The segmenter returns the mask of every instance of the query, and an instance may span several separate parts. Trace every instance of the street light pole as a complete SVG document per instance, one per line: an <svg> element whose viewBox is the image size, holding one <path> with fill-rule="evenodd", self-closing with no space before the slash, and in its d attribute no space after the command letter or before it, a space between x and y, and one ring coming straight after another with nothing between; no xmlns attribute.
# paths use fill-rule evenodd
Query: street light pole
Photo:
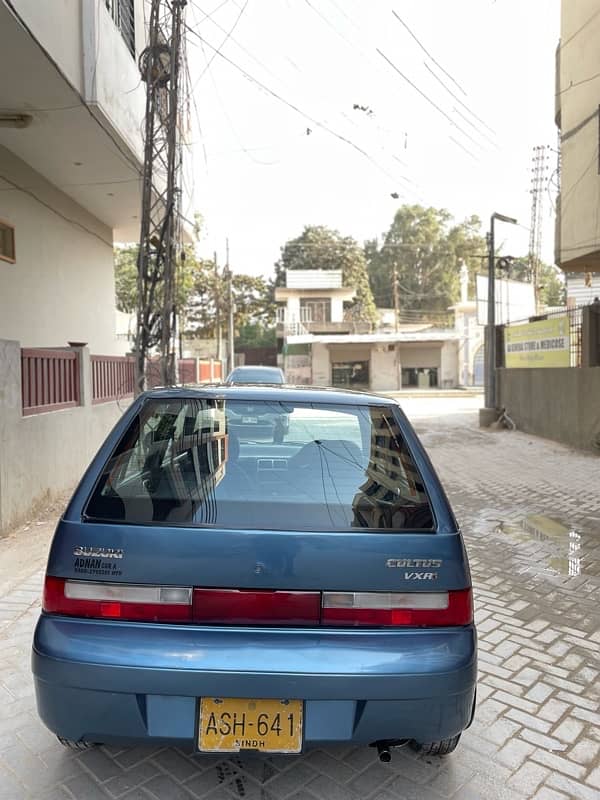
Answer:
<svg viewBox="0 0 600 800"><path fill-rule="evenodd" d="M516 219L494 212L490 219L490 230L488 242L488 309L486 334L486 370L485 393L485 408L493 412L496 406L496 376L495 371L496 367L495 302L495 220L501 221L512 224L518 224Z"/></svg>

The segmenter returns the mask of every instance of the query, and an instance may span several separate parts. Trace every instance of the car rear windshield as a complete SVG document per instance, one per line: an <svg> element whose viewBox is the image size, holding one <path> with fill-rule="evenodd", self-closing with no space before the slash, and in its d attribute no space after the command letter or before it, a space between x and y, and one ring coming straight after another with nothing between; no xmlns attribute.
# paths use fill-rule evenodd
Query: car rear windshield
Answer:
<svg viewBox="0 0 600 800"><path fill-rule="evenodd" d="M425 487L403 438L400 423L391 407L208 399L148 400L119 442L101 474L85 510L85 519L107 522L283 530L432 530L434 522Z"/></svg>
<svg viewBox="0 0 600 800"><path fill-rule="evenodd" d="M229 377L229 382L242 383L259 383L282 384L283 380L282 374L278 369L260 368L245 368L241 370L233 370Z"/></svg>

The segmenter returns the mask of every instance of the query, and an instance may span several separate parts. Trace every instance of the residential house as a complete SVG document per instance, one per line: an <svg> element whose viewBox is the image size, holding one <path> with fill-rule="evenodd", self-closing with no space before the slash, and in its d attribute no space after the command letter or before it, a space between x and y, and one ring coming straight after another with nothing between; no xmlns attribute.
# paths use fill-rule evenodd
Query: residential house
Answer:
<svg viewBox="0 0 600 800"><path fill-rule="evenodd" d="M368 324L354 320L344 307L344 303L349 303L355 298L355 289L343 286L342 272L337 270L286 270L285 286L275 288L275 299L278 305L277 312L277 334L279 339L287 335L306 334L339 334L369 330Z"/></svg>
<svg viewBox="0 0 600 800"><path fill-rule="evenodd" d="M599 215L600 193L600 158L598 148L600 125L598 98L600 91L600 51L597 46L600 36L600 0L561 0L561 37L556 51L555 118L560 137L560 193L557 209L555 252L556 263L567 273L586 273L600 270L600 232Z"/></svg>
<svg viewBox="0 0 600 800"><path fill-rule="evenodd" d="M133 365L122 356L123 346L116 337L112 242L138 239L143 155L142 128L145 106L145 86L139 77L138 58L145 45L143 0L70 0L64 3L35 0L0 0L0 63L4 77L0 84L0 531L24 517L35 502L74 483L133 391Z"/></svg>

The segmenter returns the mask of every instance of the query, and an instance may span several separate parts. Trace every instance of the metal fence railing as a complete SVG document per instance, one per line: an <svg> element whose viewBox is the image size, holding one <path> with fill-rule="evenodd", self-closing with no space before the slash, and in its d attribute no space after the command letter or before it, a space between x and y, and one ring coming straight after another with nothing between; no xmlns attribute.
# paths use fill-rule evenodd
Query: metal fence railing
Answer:
<svg viewBox="0 0 600 800"><path fill-rule="evenodd" d="M503 328L523 325L527 323L559 318L564 317L568 317L569 330L570 367L580 367L582 364L582 313L584 306L575 307L557 310L534 316L525 319L512 321L506 324Z"/></svg>
<svg viewBox="0 0 600 800"><path fill-rule="evenodd" d="M135 386L135 363L133 358L125 356L104 356L90 355L92 380L92 400L93 404L115 400L133 395Z"/></svg>
<svg viewBox="0 0 600 800"><path fill-rule="evenodd" d="M131 54L135 57L135 5L134 0L105 0L105 5L117 27Z"/></svg>
<svg viewBox="0 0 600 800"><path fill-rule="evenodd" d="M223 379L223 370L221 361L213 359L185 358L178 360L177 366L178 378L178 385L192 385L200 383L219 382ZM154 357L146 361L146 382L149 389L164 386L162 378L159 358Z"/></svg>
<svg viewBox="0 0 600 800"><path fill-rule="evenodd" d="M79 359L77 353L71 350L49 349L29 349L21 349L21 380L22 412L23 416L43 413L80 405Z"/></svg>

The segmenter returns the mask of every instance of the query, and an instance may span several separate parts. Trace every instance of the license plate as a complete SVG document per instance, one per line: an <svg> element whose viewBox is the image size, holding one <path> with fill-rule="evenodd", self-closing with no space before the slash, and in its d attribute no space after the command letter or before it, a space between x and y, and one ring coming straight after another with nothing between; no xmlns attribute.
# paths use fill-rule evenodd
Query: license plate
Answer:
<svg viewBox="0 0 600 800"><path fill-rule="evenodd" d="M258 422L258 418L256 417L242 417L242 424L257 424Z"/></svg>
<svg viewBox="0 0 600 800"><path fill-rule="evenodd" d="M267 753L300 753L302 748L303 718L303 701L296 700L222 698L200 698L200 711L198 747L201 752L238 752L242 750L255 750Z"/></svg>

